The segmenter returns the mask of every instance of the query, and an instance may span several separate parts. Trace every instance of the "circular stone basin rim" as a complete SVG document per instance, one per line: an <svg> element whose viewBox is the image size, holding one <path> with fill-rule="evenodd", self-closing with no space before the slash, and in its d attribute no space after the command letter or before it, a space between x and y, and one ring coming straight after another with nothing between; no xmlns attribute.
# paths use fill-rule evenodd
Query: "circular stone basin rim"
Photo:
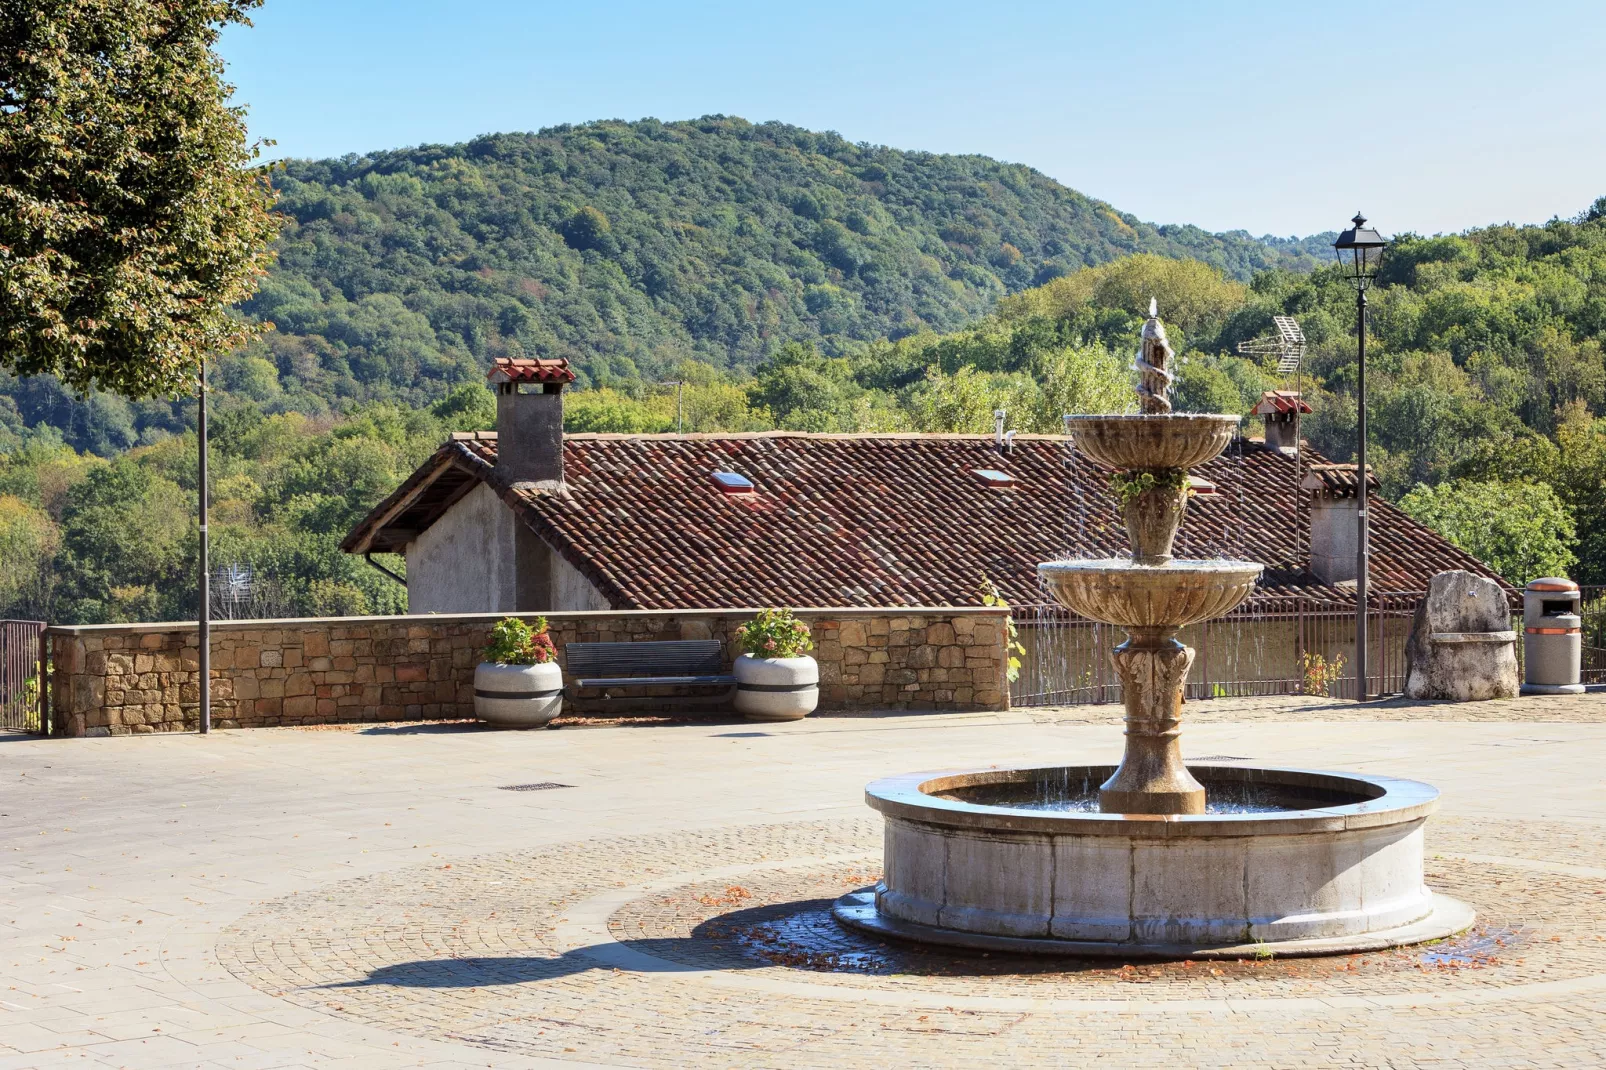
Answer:
<svg viewBox="0 0 1606 1070"><path fill-rule="evenodd" d="M1112 836L1154 839L1286 835L1375 827L1422 819L1437 810L1439 790L1422 782L1374 775L1291 768L1189 763L1188 768L1203 782L1253 783L1349 792L1363 797L1362 801L1310 809L1236 814L1130 814L1022 809L973 803L941 796L935 793L992 784L1023 783L1063 776L1100 783L1114 773L1114 765L998 768L911 773L876 780L866 787L866 804L886 815L930 825L1075 836Z"/></svg>

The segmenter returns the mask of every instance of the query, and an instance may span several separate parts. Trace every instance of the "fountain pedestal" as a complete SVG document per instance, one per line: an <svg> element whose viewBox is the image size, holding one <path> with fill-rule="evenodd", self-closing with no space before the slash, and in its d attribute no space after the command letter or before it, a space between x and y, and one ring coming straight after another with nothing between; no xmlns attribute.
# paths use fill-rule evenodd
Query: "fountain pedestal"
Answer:
<svg viewBox="0 0 1606 1070"><path fill-rule="evenodd" d="M1204 814L1207 792L1184 765L1180 741L1180 721L1186 680L1195 652L1175 638L1177 628L1130 628L1130 638L1111 653L1111 660L1122 685L1125 712L1125 748L1121 765L1099 791L1100 807L1105 812L1163 814Z"/></svg>

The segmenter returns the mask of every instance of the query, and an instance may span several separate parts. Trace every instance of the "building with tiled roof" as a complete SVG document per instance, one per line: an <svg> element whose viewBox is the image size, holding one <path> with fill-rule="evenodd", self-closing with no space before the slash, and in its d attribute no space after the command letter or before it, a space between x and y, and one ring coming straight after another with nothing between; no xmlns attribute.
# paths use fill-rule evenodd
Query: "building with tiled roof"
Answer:
<svg viewBox="0 0 1606 1070"><path fill-rule="evenodd" d="M341 544L348 553L405 553L412 612L790 606L975 605L990 580L1013 605L1045 602L1034 572L1038 562L1071 556L1115 556L1127 551L1125 533L1107 484L1111 472L1076 454L1065 436L1015 435L1007 445L990 436L910 434L850 435L787 433L653 435L561 434L561 376L525 380L494 369L502 433L456 434L360 523ZM1179 557L1243 557L1266 564L1263 591L1353 599L1353 567L1321 552L1355 520L1354 467L1346 502L1343 474L1317 455L1246 440L1194 473L1196 490L1176 546ZM1378 591L1423 591L1433 573L1456 567L1491 576L1482 564L1375 497L1371 503L1371 584ZM508 457L508 442L517 441L520 458Z"/></svg>

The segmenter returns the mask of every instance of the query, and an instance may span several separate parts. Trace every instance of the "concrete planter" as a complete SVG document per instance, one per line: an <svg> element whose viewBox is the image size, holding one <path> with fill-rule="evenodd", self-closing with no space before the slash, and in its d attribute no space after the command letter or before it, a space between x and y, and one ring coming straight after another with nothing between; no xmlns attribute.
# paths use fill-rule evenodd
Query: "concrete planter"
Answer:
<svg viewBox="0 0 1606 1070"><path fill-rule="evenodd" d="M734 703L735 709L752 721L785 721L801 719L816 708L819 698L819 671L815 659L808 656L785 658L760 658L745 654L736 658L733 671L738 683Z"/></svg>
<svg viewBox="0 0 1606 1070"><path fill-rule="evenodd" d="M508 665L487 662L477 665L474 680L474 703L476 716L492 725L511 728L542 727L560 714L563 700L561 667L555 662L531 665Z"/></svg>

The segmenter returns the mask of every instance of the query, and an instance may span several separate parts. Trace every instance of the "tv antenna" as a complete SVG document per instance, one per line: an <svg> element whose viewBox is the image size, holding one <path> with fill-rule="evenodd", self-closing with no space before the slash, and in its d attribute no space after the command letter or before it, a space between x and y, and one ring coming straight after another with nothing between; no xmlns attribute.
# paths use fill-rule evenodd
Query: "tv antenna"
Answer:
<svg viewBox="0 0 1606 1070"><path fill-rule="evenodd" d="M1299 371L1306 348L1306 339L1295 317L1275 314L1273 321L1276 333L1251 340L1238 342L1235 350L1241 355L1275 355L1278 359L1278 371L1285 375Z"/></svg>

